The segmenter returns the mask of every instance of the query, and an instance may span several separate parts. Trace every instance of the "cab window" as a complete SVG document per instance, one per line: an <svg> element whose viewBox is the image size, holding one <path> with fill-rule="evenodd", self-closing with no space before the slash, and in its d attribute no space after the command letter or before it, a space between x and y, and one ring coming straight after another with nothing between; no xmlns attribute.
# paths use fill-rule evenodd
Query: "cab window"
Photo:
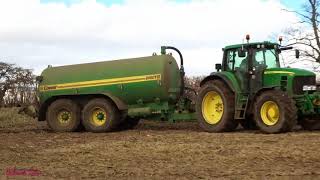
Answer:
<svg viewBox="0 0 320 180"><path fill-rule="evenodd" d="M274 49L260 49L262 50L257 50L255 51L254 62L254 66L261 65L265 65L266 68L274 68L279 67L279 64L277 58L276 53Z"/></svg>
<svg viewBox="0 0 320 180"><path fill-rule="evenodd" d="M248 54L246 51L246 56L244 57L239 57L238 53L238 49L233 49L235 50L228 50L227 53L227 58L228 70L235 70L240 68L241 69L246 70L247 68L247 58Z"/></svg>

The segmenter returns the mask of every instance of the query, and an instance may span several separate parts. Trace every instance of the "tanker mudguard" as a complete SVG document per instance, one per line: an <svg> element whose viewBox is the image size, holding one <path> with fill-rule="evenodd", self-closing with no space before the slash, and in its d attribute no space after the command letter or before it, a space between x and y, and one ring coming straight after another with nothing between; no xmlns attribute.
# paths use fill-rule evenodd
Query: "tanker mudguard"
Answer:
<svg viewBox="0 0 320 180"><path fill-rule="evenodd" d="M106 92L102 94L106 96L109 98L115 103L119 110L126 110L128 109L128 105L122 100L118 97L111 94L112 93Z"/></svg>

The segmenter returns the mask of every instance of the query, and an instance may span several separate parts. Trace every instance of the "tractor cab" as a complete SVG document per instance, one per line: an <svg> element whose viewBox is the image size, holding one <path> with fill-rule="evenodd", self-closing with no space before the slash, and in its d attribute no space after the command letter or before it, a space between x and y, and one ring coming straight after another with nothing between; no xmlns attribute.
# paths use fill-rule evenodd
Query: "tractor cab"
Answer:
<svg viewBox="0 0 320 180"><path fill-rule="evenodd" d="M230 72L235 74L238 81L240 85L241 90L245 93L254 93L261 89L263 85L263 78L264 72L268 69L280 68L279 55L280 51L279 44L267 42L258 42L256 43L250 43L228 46L223 49L224 53L222 66L222 70L226 72Z"/></svg>

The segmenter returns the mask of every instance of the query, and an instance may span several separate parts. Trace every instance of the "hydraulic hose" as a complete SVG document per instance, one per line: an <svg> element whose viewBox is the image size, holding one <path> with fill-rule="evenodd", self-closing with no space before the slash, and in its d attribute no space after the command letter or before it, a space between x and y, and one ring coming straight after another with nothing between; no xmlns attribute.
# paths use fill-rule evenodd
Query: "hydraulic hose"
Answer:
<svg viewBox="0 0 320 180"><path fill-rule="evenodd" d="M169 49L176 51L179 55L180 59L180 63L181 61L180 65L181 65L180 69L183 69L183 58L182 54L179 49L176 48L171 46L162 46L161 49L161 54L166 54L166 50Z"/></svg>

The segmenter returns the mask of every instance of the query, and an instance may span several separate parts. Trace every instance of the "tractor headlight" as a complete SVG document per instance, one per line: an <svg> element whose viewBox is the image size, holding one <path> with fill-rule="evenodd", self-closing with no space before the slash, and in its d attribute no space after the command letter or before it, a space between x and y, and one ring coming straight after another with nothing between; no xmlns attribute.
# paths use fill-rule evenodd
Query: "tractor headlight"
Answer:
<svg viewBox="0 0 320 180"><path fill-rule="evenodd" d="M306 85L304 86L303 87L303 91L316 91L317 90L317 86L313 85Z"/></svg>

